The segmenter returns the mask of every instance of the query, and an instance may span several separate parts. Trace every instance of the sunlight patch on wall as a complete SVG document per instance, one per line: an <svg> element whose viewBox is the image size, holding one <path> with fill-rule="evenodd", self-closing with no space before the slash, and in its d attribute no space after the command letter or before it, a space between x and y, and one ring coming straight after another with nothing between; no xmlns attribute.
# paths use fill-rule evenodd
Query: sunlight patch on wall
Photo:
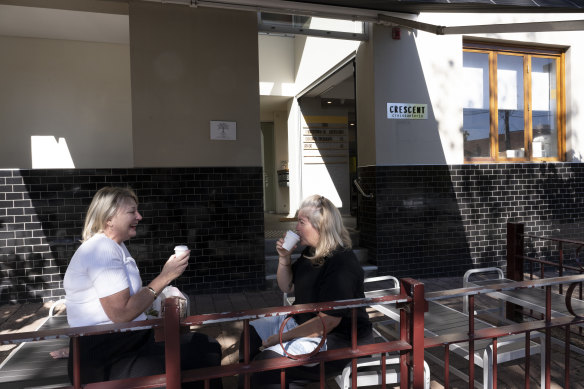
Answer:
<svg viewBox="0 0 584 389"><path fill-rule="evenodd" d="M260 82L259 85L260 95L271 95L272 92L275 84L274 82Z"/></svg>
<svg viewBox="0 0 584 389"><path fill-rule="evenodd" d="M31 144L32 166L33 169L47 168L75 168L72 158L67 145L66 139L61 137L57 139L55 136L31 136Z"/></svg>

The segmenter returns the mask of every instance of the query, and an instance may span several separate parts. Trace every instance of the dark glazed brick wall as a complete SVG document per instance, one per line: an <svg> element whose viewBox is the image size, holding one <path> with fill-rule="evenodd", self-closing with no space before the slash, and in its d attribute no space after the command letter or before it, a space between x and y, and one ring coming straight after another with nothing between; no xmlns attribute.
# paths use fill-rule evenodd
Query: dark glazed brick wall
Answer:
<svg viewBox="0 0 584 389"><path fill-rule="evenodd" d="M0 303L55 299L64 295L62 279L69 260L78 246L86 210L94 193L103 186L131 186L140 199L139 210L143 216L135 238L126 243L141 271L143 282L148 282L157 275L176 244L187 244L192 249L190 264L183 276L175 281L174 285L189 293L225 293L248 289L262 289L265 283L264 256L263 187L261 167L227 167L223 168L179 168L75 170L0 170Z"/></svg>
<svg viewBox="0 0 584 389"><path fill-rule="evenodd" d="M559 236L572 239L584 240L584 163L559 163L555 164L494 164L435 166L376 166L359 168L360 181L366 192L373 192L376 196L372 200L361 197L359 204L360 245L368 249L370 261L377 264L381 274L389 274L400 277L430 277L459 276L471 268L491 266L505 267L506 243L506 225L507 221L525 223L525 233L541 236Z"/></svg>

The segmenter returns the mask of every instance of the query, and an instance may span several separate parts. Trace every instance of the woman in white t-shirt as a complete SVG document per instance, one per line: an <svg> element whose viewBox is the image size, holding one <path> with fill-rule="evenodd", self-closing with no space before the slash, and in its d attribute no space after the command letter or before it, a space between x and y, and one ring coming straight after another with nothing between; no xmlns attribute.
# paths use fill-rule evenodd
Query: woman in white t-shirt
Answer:
<svg viewBox="0 0 584 389"><path fill-rule="evenodd" d="M140 274L135 262L123 242L136 236L136 228L142 217L138 211L138 198L130 188L104 187L95 194L86 216L83 234L83 242L72 258L64 277L68 322L73 327L146 320L144 312L167 285L183 273L188 264L190 251L170 256L159 275L146 286L142 286ZM86 383L165 373L164 344L154 342L152 330L138 331L80 337L81 363L81 382ZM185 369L221 365L221 348L217 341L200 333L189 333L181 337L181 367ZM197 388L203 386L201 381L182 386ZM214 380L211 387L221 388L221 380ZM72 357L69 361L69 375L72 379Z"/></svg>

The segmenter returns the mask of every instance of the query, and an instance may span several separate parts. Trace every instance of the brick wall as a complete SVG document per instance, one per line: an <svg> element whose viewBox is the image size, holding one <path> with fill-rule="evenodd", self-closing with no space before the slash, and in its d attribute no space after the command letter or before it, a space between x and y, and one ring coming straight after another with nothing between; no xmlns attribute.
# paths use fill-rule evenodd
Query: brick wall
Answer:
<svg viewBox="0 0 584 389"><path fill-rule="evenodd" d="M584 164L574 163L553 164L493 164L434 166L376 166L360 168L359 173L364 192L373 192L376 196L372 200L361 197L359 203L360 244L368 249L369 259L378 265L381 274L389 274L400 277L417 277L460 276L469 268L505 265L506 245L506 221L525 223L525 232L545 236L555 235L584 241Z"/></svg>
<svg viewBox="0 0 584 389"><path fill-rule="evenodd" d="M144 217L136 237L127 244L136 259L146 283L156 275L176 244L186 243L193 249L191 265L175 285L191 293L222 293L264 288L264 235L261 167L248 168L183 168L76 170L0 170L0 303L52 299L63 295L62 278L68 262L78 245L85 212L95 190L106 185L128 185L135 189L141 201L139 208ZM380 166L359 168L360 179L364 190L376 194L372 200L360 197L359 204L360 245L368 249L370 261L377 264L381 273L414 278L462 275L468 268L505 265L506 221L524 222L526 233L584 239L584 164L559 163L555 164L497 164L434 166Z"/></svg>
<svg viewBox="0 0 584 389"><path fill-rule="evenodd" d="M132 187L140 199L139 210L144 218L139 226L137 236L126 244L141 269L143 281L147 282L157 275L176 244L187 244L192 249L190 265L181 278L173 284L190 293L226 293L246 289L262 289L265 281L264 261L263 186L261 167L234 168L189 168L46 170L0 170L0 303L55 299L63 294L62 279L69 260L78 246L86 210L94 193L100 188L107 185Z"/></svg>

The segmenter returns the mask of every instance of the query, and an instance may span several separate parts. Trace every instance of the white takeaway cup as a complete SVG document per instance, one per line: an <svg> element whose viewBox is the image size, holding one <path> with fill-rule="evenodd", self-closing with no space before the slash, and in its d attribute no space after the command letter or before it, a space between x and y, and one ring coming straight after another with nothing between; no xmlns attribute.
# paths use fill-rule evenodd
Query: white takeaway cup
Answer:
<svg viewBox="0 0 584 389"><path fill-rule="evenodd" d="M282 244L282 248L286 249L284 250L290 251L300 240L300 236L298 235L294 232L290 230L288 230L284 239L284 243Z"/></svg>
<svg viewBox="0 0 584 389"><path fill-rule="evenodd" d="M175 255L177 255L183 252L188 250L188 246L184 245L177 245L179 246L175 246L174 251L175 251Z"/></svg>

